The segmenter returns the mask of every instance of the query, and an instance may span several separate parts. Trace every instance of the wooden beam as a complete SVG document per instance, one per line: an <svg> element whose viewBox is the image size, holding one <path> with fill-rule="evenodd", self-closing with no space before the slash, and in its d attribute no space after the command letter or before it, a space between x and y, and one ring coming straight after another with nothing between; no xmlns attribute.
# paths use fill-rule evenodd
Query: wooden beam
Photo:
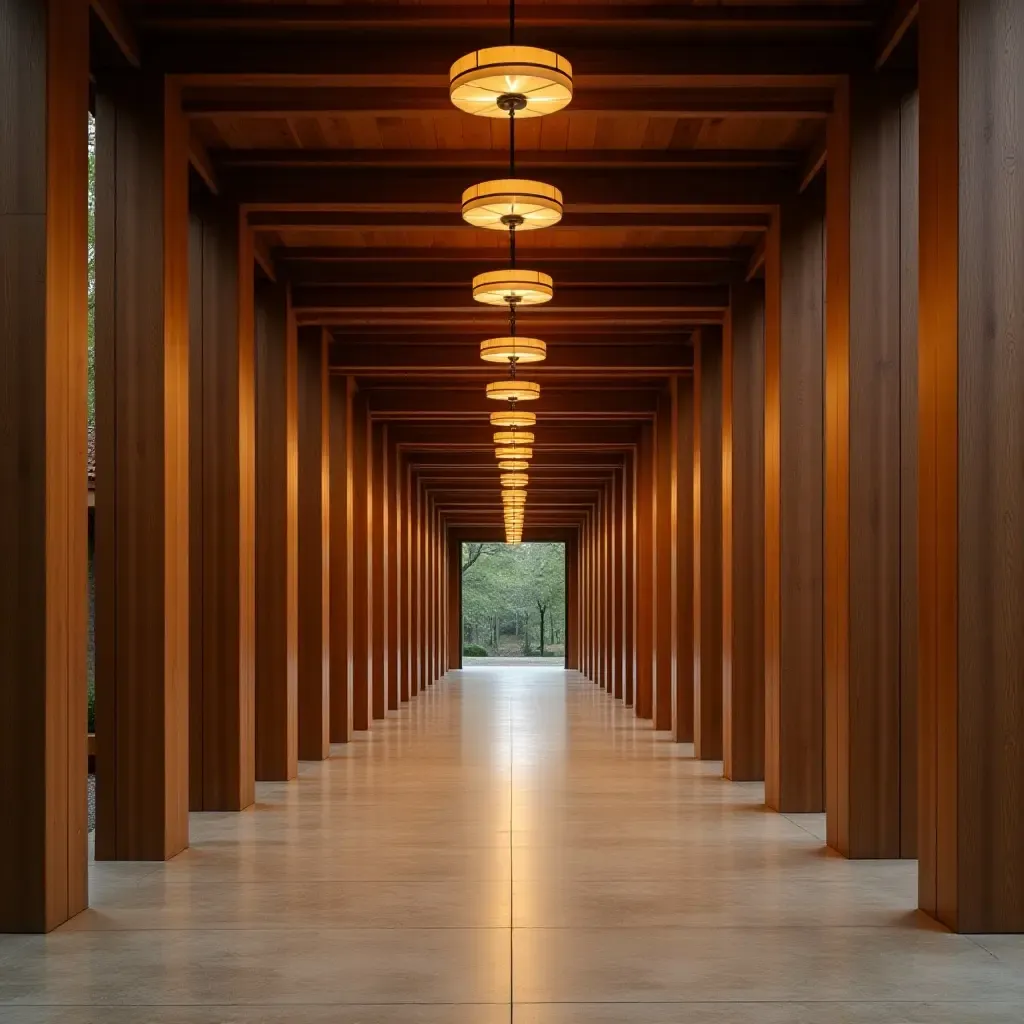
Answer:
<svg viewBox="0 0 1024 1024"><path fill-rule="evenodd" d="M226 168L261 167L349 168L354 167L422 167L507 168L507 154L499 149L459 149L430 150L372 149L274 149L216 150L217 164ZM622 168L651 167L698 168L721 167L731 168L800 167L805 156L802 150L730 149L722 150L684 149L663 151L639 149L536 150L520 146L517 139L516 161L520 170L560 167Z"/></svg>
<svg viewBox="0 0 1024 1024"><path fill-rule="evenodd" d="M818 175L825 167L827 159L827 151L826 136L823 132L816 141L808 156L800 177L799 193L804 193Z"/></svg>
<svg viewBox="0 0 1024 1024"><path fill-rule="evenodd" d="M766 236L762 235L757 244L750 258L744 280L747 284L754 279L763 269L765 261L766 247Z"/></svg>
<svg viewBox="0 0 1024 1024"><path fill-rule="evenodd" d="M319 168L285 167L238 170L222 175L225 186L236 199L254 210L287 209L353 210L370 203L378 211L457 212L463 189L479 175L474 168L434 168L417 170L413 181L407 168ZM657 206L659 211L676 212L703 207L726 207L755 210L774 205L795 192L799 181L791 169L695 168L624 170L575 168L553 170L544 180L564 192L567 213L605 206L618 211L639 211Z"/></svg>
<svg viewBox="0 0 1024 1024"><path fill-rule="evenodd" d="M452 58L480 46L480 30L468 25L426 36L420 31L361 31L358 38L316 33L292 36L271 33L246 37L243 44L226 46L223 33L214 30L159 34L147 42L147 61L171 74L185 76L186 86L242 84L254 87L287 77L293 85L318 83L324 88L353 82L352 76L360 76L361 84L386 84L399 74L404 85L445 87ZM669 40L659 29L631 34L629 46L624 46L614 32L596 43L582 37L576 28L560 27L520 33L520 43L541 45L565 55L579 69L593 69L591 81L596 87L614 87L619 76L670 77L674 85L696 84L733 85L738 87L829 86L842 75L871 65L862 41L856 37L824 38L812 33L779 34L769 46L753 33L731 38Z"/></svg>
<svg viewBox="0 0 1024 1024"><path fill-rule="evenodd" d="M190 132L189 145L189 163L214 195L220 195L220 188L216 169L208 151L194 130Z"/></svg>
<svg viewBox="0 0 1024 1024"><path fill-rule="evenodd" d="M185 111L192 117L264 118L268 116L373 116L414 117L429 113L459 114L452 106L447 86L439 88L376 86L278 85L223 88L213 86L191 87L186 94ZM697 88L675 87L647 88L575 89L571 106L574 114L587 112L634 117L718 118L775 117L822 120L831 111L831 92L828 87L768 86L747 88L702 86Z"/></svg>
<svg viewBox="0 0 1024 1024"><path fill-rule="evenodd" d="M253 258L270 280L277 283L277 275L274 256L265 236L258 235L253 231Z"/></svg>
<svg viewBox="0 0 1024 1024"><path fill-rule="evenodd" d="M119 0L90 0L91 9L104 26L113 41L131 66L137 68L141 66L141 49L134 29Z"/></svg>
<svg viewBox="0 0 1024 1024"><path fill-rule="evenodd" d="M303 233L356 229L371 231L399 228L406 232L433 232L440 228L455 230L461 228L479 239L479 230L460 223L453 207L452 212L437 213L352 211L268 210L250 209L247 216L250 226L263 231L299 231ZM762 232L767 230L770 218L767 213L747 212L641 212L637 213L603 212L574 213L567 212L559 226L564 230L583 231L613 228L631 229L652 228L664 231L735 232Z"/></svg>
<svg viewBox="0 0 1024 1024"><path fill-rule="evenodd" d="M918 16L920 0L894 0L891 11L878 37L874 67L877 71L887 62Z"/></svg>
<svg viewBox="0 0 1024 1024"><path fill-rule="evenodd" d="M339 264L356 263L361 268L382 261L387 263L420 262L436 267L445 264L461 264L464 271L466 263L490 261L492 269L496 254L504 251L504 238L496 234L497 245L490 248L441 248L432 246L380 247L356 246L278 247L272 252L276 263L295 263L318 262ZM593 262L635 263L642 264L674 263L680 265L680 272L685 273L684 264L696 262L712 262L746 264L751 251L744 247L676 246L651 248L542 248L535 254L545 262L554 264ZM517 241L517 252L524 255L531 252L530 237L528 233Z"/></svg>
<svg viewBox="0 0 1024 1024"><path fill-rule="evenodd" d="M146 28L202 30L222 29L325 31L430 28L506 28L508 16L502 7L460 4L423 4L407 8L383 5L270 3L254 5L220 3L204 4L191 2L143 6L142 23ZM689 31L693 29L868 29L874 25L871 9L867 7L821 3L795 6L764 6L757 4L723 6L644 4L634 6L582 9L576 5L519 4L516 16L517 27L562 28L570 27L611 30Z"/></svg>
<svg viewBox="0 0 1024 1024"><path fill-rule="evenodd" d="M478 419L499 408L498 403L487 401L482 388L395 388L366 391L369 412L374 419L405 419L428 418L439 415L446 419ZM653 416L656 404L657 392L650 389L634 390L607 388L568 389L564 388L545 388L542 394L544 420L549 422L555 419L647 419Z"/></svg>

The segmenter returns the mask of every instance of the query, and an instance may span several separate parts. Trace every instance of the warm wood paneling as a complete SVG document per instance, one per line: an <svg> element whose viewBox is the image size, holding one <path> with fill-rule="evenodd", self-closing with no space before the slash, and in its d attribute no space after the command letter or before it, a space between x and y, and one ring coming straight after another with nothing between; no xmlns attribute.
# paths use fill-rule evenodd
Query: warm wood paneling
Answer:
<svg viewBox="0 0 1024 1024"><path fill-rule="evenodd" d="M781 208L778 251L771 239L766 252L765 478L766 558L766 803L777 811L820 811L824 808L823 725L823 623L824 367L823 198L817 181L804 195Z"/></svg>
<svg viewBox="0 0 1024 1024"><path fill-rule="evenodd" d="M352 470L354 381L349 376L331 375L329 383L329 406L330 498L329 506L330 672L330 739L332 743L345 743L353 738L353 679L351 638L354 620L353 551L353 517Z"/></svg>
<svg viewBox="0 0 1024 1024"><path fill-rule="evenodd" d="M695 402L694 429L694 644L694 757L706 760L722 760L722 614L722 335L718 329L705 328L701 332L695 360L694 388Z"/></svg>
<svg viewBox="0 0 1024 1024"><path fill-rule="evenodd" d="M374 719L383 719L386 715L388 700L388 681L390 668L388 645L388 599L387 546L388 519L387 506L386 424L373 424L369 440L369 453L368 482L370 489L368 501L369 567L372 579L370 593L372 604L370 638L371 712Z"/></svg>
<svg viewBox="0 0 1024 1024"><path fill-rule="evenodd" d="M731 315L724 338L723 369L723 765L725 777L735 781L756 781L764 778L764 690L765 668L764 637L764 526L764 414L765 392L764 365L764 286L757 281L733 287Z"/></svg>
<svg viewBox="0 0 1024 1024"><path fill-rule="evenodd" d="M636 635L636 547L635 452L628 452L625 457L623 475L623 501L622 524L624 622L625 663L624 667L623 700L627 707L634 705L637 666Z"/></svg>
<svg viewBox="0 0 1024 1024"><path fill-rule="evenodd" d="M371 515L369 477L373 467L370 455L370 426L365 396L357 390L353 395L351 464L352 514L347 527L352 536L353 623L349 638L352 654L353 729L369 730L371 715L370 631L372 627L372 578L370 572L370 538L369 523Z"/></svg>
<svg viewBox="0 0 1024 1024"><path fill-rule="evenodd" d="M192 810L239 810L252 804L255 795L254 648L255 590L255 439L252 262L245 231L234 204L211 197L194 198L189 280L191 328L189 370L191 387L190 432L191 521L189 566L191 587L189 708L190 806Z"/></svg>
<svg viewBox="0 0 1024 1024"><path fill-rule="evenodd" d="M298 617L297 652L298 754L299 760L323 760L330 754L330 533L330 466L328 338L320 328L301 328L297 336L297 434L298 452L297 545Z"/></svg>
<svg viewBox="0 0 1024 1024"><path fill-rule="evenodd" d="M0 168L0 446L0 705L0 819L7 824L0 850L0 932L45 932L85 909L87 900L86 749L86 460L86 258L88 67L88 3L14 0L3 5L0 53L4 82L0 105L6 156Z"/></svg>
<svg viewBox="0 0 1024 1024"><path fill-rule="evenodd" d="M255 675L256 776L259 781L284 781L296 777L298 769L297 674L297 349L295 328L290 322L286 286L260 280L255 287L256 484L256 642Z"/></svg>
<svg viewBox="0 0 1024 1024"><path fill-rule="evenodd" d="M638 450L637 492L637 536L638 540L637 563L636 637L637 659L635 709L638 718L653 719L654 602L654 564L655 552L653 523L654 519L654 441L652 424L644 424L641 429Z"/></svg>
<svg viewBox="0 0 1024 1024"><path fill-rule="evenodd" d="M673 498L675 506L675 527L672 540L673 559L676 584L674 593L675 609L674 613L675 629L673 707L673 736L676 742L692 743L694 739L696 649L695 580L696 544L695 491L695 382L692 376L679 376L675 382L677 410L672 473Z"/></svg>
<svg viewBox="0 0 1024 1024"><path fill-rule="evenodd" d="M1024 33L1024 8L1011 0L933 0L920 10L920 307L919 311L920 541L920 764L919 899L921 908L960 932L1024 932L1024 705L1024 646L1020 624L1024 615L1024 535L1019 528L1024 511L1024 434L1020 429L1024 368L1019 336L1024 307L1019 268L1024 265L1024 237L1019 230L1024 188L1014 160L1024 131L1024 70L1021 47L1011 44Z"/></svg>
<svg viewBox="0 0 1024 1024"><path fill-rule="evenodd" d="M892 858L913 855L914 843L904 850L903 839L915 831L915 771L903 779L903 767L914 760L916 744L903 719L916 720L915 678L904 679L904 664L913 645L902 636L908 609L913 609L917 584L902 546L914 519L902 505L916 477L915 427L902 402L914 400L916 349L915 300L904 286L916 273L916 160L904 169L904 152L915 147L914 122L902 125L906 84L887 75L853 82L841 91L829 126L828 237L826 584L826 683L828 843L847 856Z"/></svg>
<svg viewBox="0 0 1024 1024"><path fill-rule="evenodd" d="M176 90L159 79L133 75L106 80L97 97L97 275L96 330L97 388L96 592L97 758L97 859L161 860L173 857L188 845L189 582L187 552L189 531L189 308L188 275L189 244L187 131Z"/></svg>
<svg viewBox="0 0 1024 1024"><path fill-rule="evenodd" d="M676 574L673 562L673 538L676 528L673 513L673 438L677 429L677 405L676 382L674 378L659 398L653 438L653 511L652 520L653 542L653 626L654 630L653 691L654 729L667 731L673 729L673 699L676 640L676 622L673 617L673 594Z"/></svg>

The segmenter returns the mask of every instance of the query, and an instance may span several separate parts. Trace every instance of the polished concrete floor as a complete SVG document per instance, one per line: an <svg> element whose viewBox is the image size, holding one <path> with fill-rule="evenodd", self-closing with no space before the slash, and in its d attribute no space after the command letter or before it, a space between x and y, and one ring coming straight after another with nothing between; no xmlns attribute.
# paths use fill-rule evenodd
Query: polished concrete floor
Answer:
<svg viewBox="0 0 1024 1024"><path fill-rule="evenodd" d="M1024 1021L1024 938L968 938L948 934L915 913L915 866L911 863L850 863L825 852L821 816L789 819L763 810L761 786L724 783L717 764L697 763L574 673L545 668L497 667L455 673L323 764L304 764L297 784L261 784L251 813L193 815L193 848L169 864L94 865L91 910L48 937L0 937L0 1022L82 1024L257 1022L268 1024L779 1024Z"/></svg>

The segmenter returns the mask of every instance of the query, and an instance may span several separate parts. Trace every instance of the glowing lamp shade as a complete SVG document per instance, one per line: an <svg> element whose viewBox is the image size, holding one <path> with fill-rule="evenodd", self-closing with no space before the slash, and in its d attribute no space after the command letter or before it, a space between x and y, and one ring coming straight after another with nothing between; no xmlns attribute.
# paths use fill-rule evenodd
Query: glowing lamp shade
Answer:
<svg viewBox="0 0 1024 1024"><path fill-rule="evenodd" d="M546 357L546 344L541 340L523 337L502 337L484 340L480 345L480 356L483 361L501 363L514 361L519 364L542 362Z"/></svg>
<svg viewBox="0 0 1024 1024"><path fill-rule="evenodd" d="M538 383L516 379L509 379L488 383L486 387L486 395L489 399L501 401L529 401L538 399L540 395L540 387Z"/></svg>
<svg viewBox="0 0 1024 1024"><path fill-rule="evenodd" d="M518 506L522 507L526 505L527 497L527 491L524 489L511 489L502 491L502 501L505 506Z"/></svg>
<svg viewBox="0 0 1024 1024"><path fill-rule="evenodd" d="M506 472L500 474L500 482L503 488L510 489L515 489L524 488L528 485L529 477L526 472Z"/></svg>
<svg viewBox="0 0 1024 1024"><path fill-rule="evenodd" d="M571 63L554 52L530 46L506 45L473 51L456 61L450 68L450 99L458 109L475 115L502 118L508 117L507 107L498 103L502 96L518 97L516 118L536 117L563 109L571 101L573 90Z"/></svg>
<svg viewBox="0 0 1024 1024"><path fill-rule="evenodd" d="M508 445L532 445L535 440L535 436L531 431L515 430L499 431L494 433L493 438L495 444L500 447Z"/></svg>
<svg viewBox="0 0 1024 1024"><path fill-rule="evenodd" d="M514 223L518 232L552 226L561 220L563 207L561 191L553 186L537 181L525 179L500 179L480 183L465 190L462 197L462 214L465 221L472 226L494 230L507 231L510 223Z"/></svg>
<svg viewBox="0 0 1024 1024"><path fill-rule="evenodd" d="M504 428L533 427L536 422L536 413L517 409L504 411L490 413L490 422L492 426Z"/></svg>
<svg viewBox="0 0 1024 1024"><path fill-rule="evenodd" d="M481 303L500 306L513 303L522 306L538 305L549 301L553 296L553 281L550 275L542 272L512 268L486 272L477 275L472 279L473 298Z"/></svg>
<svg viewBox="0 0 1024 1024"><path fill-rule="evenodd" d="M510 536L506 535L506 544L513 546L517 546L522 544L522 539L521 535L516 535Z"/></svg>
<svg viewBox="0 0 1024 1024"><path fill-rule="evenodd" d="M505 458L519 460L531 459L534 451L530 448L516 445L508 447L500 447L496 449L495 454L499 460Z"/></svg>
<svg viewBox="0 0 1024 1024"><path fill-rule="evenodd" d="M498 460L498 469L504 472L523 472L528 471L530 467L530 463L526 460L508 459Z"/></svg>

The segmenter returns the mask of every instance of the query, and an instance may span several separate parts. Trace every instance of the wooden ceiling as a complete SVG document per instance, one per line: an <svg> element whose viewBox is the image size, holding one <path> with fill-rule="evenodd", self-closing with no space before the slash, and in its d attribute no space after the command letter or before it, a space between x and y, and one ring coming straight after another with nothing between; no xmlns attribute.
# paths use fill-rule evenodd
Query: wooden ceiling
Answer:
<svg viewBox="0 0 1024 1024"><path fill-rule="evenodd" d="M463 53L508 39L506 2L193 2L137 0L125 9L144 64L178 76L192 131L193 164L211 186L243 204L265 265L290 284L299 323L323 325L332 333L331 366L356 377L374 417L384 422L454 526L483 527L501 517L483 383L500 375L477 359L478 341L506 331L503 313L473 304L469 284L473 274L502 265L505 236L463 225L458 204L464 187L507 171L508 125L455 111L447 96L447 69ZM671 375L690 373L694 332L720 330L732 285L756 270L756 252L777 205L806 185L824 161L824 126L839 76L874 67L909 5L903 0L678 0L674 2L519 2L516 8L517 42L555 49L574 64L574 98L566 111L517 125L517 171L560 186L567 204L561 225L519 237L520 264L548 271L556 282L553 302L520 315L520 331L546 339L550 358L530 375L543 384L527 524L577 524L613 474L621 472Z"/></svg>

